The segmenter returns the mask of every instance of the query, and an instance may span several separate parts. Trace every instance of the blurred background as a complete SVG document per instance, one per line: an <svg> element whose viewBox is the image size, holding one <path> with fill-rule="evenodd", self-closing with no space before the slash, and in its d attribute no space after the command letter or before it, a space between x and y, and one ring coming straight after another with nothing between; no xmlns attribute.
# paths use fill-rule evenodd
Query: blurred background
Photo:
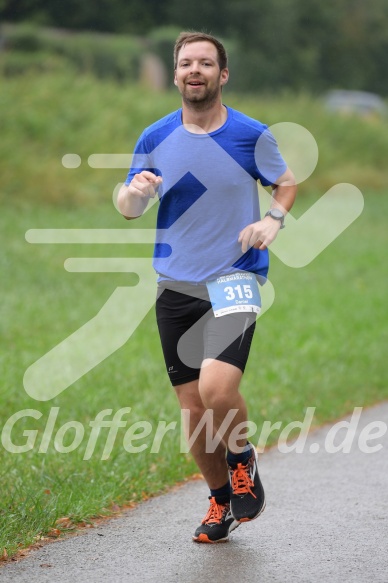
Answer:
<svg viewBox="0 0 388 583"><path fill-rule="evenodd" d="M307 407L316 407L314 425L334 421L357 406L367 406L388 398L386 357L387 331L386 321L388 181L388 4L387 0L162 0L0 0L0 198L1 274L0 431L10 417L23 409L37 410L42 417L19 419L12 430L12 442L23 447L29 434L36 441L21 454L0 450L0 559L10 557L28 545L143 500L197 471L189 455L180 453L177 433L169 432L157 454L129 454L123 447L123 430L119 430L110 459L100 460L108 432L103 429L91 460L82 460L88 437L73 451L74 431L58 429L76 421L90 433L89 423L102 410L132 407L128 426L137 421L179 420L178 406L166 376L152 308L129 342L51 401L39 402L26 395L22 379L27 368L97 315L117 287L137 284L134 273L69 273L62 267L68 257L152 257L152 245L28 244L24 234L30 229L107 229L153 228L157 204L140 219L127 224L113 206L113 193L126 177L131 152L142 129L180 106L180 97L173 83L173 44L180 30L202 30L221 37L230 56L230 80L223 93L224 102L267 124L294 122L308 129L317 141L320 156L313 174L299 185L299 196L292 215L299 217L336 183L352 183L361 190L366 204L360 217L307 267L292 270L271 253L270 279L276 291L275 303L259 323L242 386L252 419L260 429L264 420L286 423L303 419ZM122 167L94 166L92 154L126 154ZM51 408L58 407L58 417L39 454L39 448Z"/></svg>
<svg viewBox="0 0 388 583"><path fill-rule="evenodd" d="M175 39L181 30L202 30L220 36L228 50L231 74L224 98L229 105L243 108L246 113L270 125L282 121L293 121L307 127L319 143L320 163L308 184L301 185L301 192L326 189L338 179L338 163L341 163L342 181L356 182L358 186L381 188L388 178L386 133L388 82L386 71L388 59L388 3L384 0L368 3L363 0L238 0L197 0L195 4L181 0L85 0L81 3L75 0L0 0L0 61L2 144L0 148L2 171L1 197L20 201L41 200L58 204L79 204L104 199L115 175L110 172L91 172L85 163L72 174L57 165L67 152L74 152L84 160L93 152L131 152L141 129L180 105L173 83L172 51ZM29 177L28 194L21 184L27 173ZM44 159L44 169L36 158Z"/></svg>
<svg viewBox="0 0 388 583"><path fill-rule="evenodd" d="M242 91L258 91L267 93L286 89L296 91L306 90L315 94L330 88L357 89L388 95L388 79L386 73L388 46L388 8L386 0L375 0L371 3L361 0L275 0L271 2L264 0L198 0L194 3L183 0L96 0L83 0L82 4L76 0L3 0L0 4L0 19L4 23L2 27L3 73L10 76L35 66L37 71L52 70L69 67L84 73L89 72L100 78L109 78L124 82L139 80L142 58L146 51L158 56L164 64L171 79L171 49L178 32L182 30L203 30L220 36L228 47L233 74L230 81L230 89Z"/></svg>

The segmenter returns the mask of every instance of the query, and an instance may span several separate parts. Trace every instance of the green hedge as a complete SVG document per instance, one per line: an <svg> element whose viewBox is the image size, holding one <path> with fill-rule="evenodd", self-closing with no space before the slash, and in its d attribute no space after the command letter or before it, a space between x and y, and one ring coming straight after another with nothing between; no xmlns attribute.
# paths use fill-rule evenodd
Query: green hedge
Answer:
<svg viewBox="0 0 388 583"><path fill-rule="evenodd" d="M5 76L17 75L31 69L47 70L70 67L81 73L90 73L100 78L108 78L120 81L128 79L138 79L141 55L145 47L145 41L131 36L87 33L74 33L58 30L41 28L30 25L22 25L8 25L4 26L1 34L3 47L1 58L1 68Z"/></svg>

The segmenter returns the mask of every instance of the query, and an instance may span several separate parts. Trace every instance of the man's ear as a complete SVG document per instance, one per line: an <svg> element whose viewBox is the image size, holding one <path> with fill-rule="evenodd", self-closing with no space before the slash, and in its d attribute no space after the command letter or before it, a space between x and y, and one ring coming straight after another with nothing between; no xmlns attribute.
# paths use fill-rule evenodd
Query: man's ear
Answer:
<svg viewBox="0 0 388 583"><path fill-rule="evenodd" d="M221 71L221 80L220 78L221 84L222 86L226 84L228 82L229 76L229 70L226 68Z"/></svg>
<svg viewBox="0 0 388 583"><path fill-rule="evenodd" d="M177 85L176 71L174 71L174 84Z"/></svg>

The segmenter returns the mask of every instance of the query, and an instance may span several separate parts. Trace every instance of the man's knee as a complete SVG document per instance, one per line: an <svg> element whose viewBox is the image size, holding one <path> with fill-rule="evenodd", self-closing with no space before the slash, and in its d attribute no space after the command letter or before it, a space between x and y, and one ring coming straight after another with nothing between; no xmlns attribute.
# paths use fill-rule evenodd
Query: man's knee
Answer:
<svg viewBox="0 0 388 583"><path fill-rule="evenodd" d="M198 380L196 382L175 386L175 390L182 410L185 416L190 416L190 424L199 422L206 411L206 408L200 396L198 385Z"/></svg>
<svg viewBox="0 0 388 583"><path fill-rule="evenodd" d="M211 361L209 360L201 371L198 388L202 400L206 408L218 410L234 403L239 394L239 388L242 372L236 367L227 363L215 360Z"/></svg>
<svg viewBox="0 0 388 583"><path fill-rule="evenodd" d="M199 389L202 401L206 409L218 410L227 406L234 394L236 390L230 388L227 384L218 382L218 383L211 382L207 379L200 382Z"/></svg>

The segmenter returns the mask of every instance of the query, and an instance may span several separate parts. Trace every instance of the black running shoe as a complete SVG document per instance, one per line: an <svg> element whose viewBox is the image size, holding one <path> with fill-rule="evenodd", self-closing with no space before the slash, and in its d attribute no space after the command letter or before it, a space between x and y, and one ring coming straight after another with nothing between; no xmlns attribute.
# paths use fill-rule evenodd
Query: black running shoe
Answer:
<svg viewBox="0 0 388 583"><path fill-rule="evenodd" d="M209 497L210 503L209 509L200 526L196 530L193 538L194 542L211 543L227 542L229 538L229 533L239 525L239 522L234 519L230 511L230 503L218 504L214 497Z"/></svg>
<svg viewBox="0 0 388 583"><path fill-rule="evenodd" d="M231 498L231 512L236 521L243 522L249 521L258 517L264 511L265 505L265 499L264 490L258 472L258 460L256 450L252 446L252 453L246 465L239 463L233 466L229 465L229 474L232 491Z"/></svg>

